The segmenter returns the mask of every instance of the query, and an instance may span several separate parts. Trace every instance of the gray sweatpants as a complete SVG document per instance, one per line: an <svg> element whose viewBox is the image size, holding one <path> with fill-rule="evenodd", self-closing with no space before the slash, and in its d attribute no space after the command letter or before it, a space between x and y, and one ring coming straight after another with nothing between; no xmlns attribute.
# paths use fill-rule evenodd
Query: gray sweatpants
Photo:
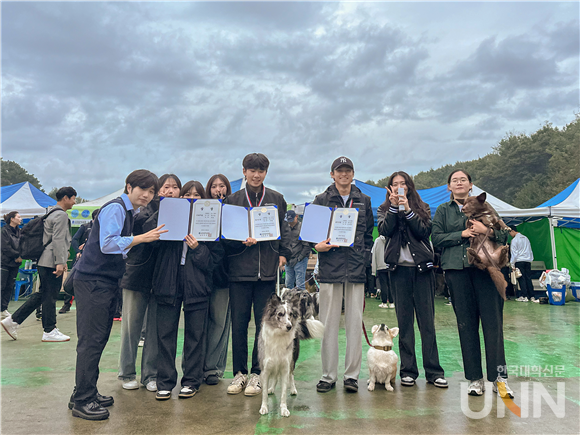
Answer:
<svg viewBox="0 0 580 435"><path fill-rule="evenodd" d="M336 382L338 378L338 338L343 296L345 301L345 326L347 343L346 350L344 380L349 378L357 380L360 372L362 357L362 321L364 302L364 283L347 283L320 283L320 320L325 326L324 336L322 342L322 366L323 374L321 380L330 383Z"/></svg>

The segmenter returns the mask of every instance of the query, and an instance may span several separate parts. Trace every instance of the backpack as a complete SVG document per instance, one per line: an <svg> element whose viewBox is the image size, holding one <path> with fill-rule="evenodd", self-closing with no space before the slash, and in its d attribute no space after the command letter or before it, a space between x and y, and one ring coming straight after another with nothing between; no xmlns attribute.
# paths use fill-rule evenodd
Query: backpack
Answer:
<svg viewBox="0 0 580 435"><path fill-rule="evenodd" d="M43 242L44 228L44 222L49 215L54 212L59 210L64 212L65 211L59 208L55 208L44 215L33 219L22 228L19 243L19 250L21 258L29 260L38 261L44 250L52 241L52 236L45 245Z"/></svg>

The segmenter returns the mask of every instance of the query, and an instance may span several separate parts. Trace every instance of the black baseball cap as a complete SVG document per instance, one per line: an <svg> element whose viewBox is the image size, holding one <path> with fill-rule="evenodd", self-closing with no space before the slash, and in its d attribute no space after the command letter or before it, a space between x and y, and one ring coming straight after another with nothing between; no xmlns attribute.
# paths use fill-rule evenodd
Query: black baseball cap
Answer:
<svg viewBox="0 0 580 435"><path fill-rule="evenodd" d="M331 172L333 172L338 168L342 166L346 166L350 168L354 171L354 166L352 162L349 158L342 156L334 160L334 161L331 166Z"/></svg>
<svg viewBox="0 0 580 435"><path fill-rule="evenodd" d="M286 221L290 222L293 221L296 216L296 215L295 211L291 210L288 210L286 213Z"/></svg>

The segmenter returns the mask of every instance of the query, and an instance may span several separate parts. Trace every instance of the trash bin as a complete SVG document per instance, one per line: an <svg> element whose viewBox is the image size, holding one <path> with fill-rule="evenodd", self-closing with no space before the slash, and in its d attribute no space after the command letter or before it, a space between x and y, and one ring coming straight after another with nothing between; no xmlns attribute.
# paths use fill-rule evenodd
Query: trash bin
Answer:
<svg viewBox="0 0 580 435"><path fill-rule="evenodd" d="M555 305L564 305L565 303L566 291L566 286L563 286L559 289L552 289L551 285L548 284L547 287L549 302L550 304Z"/></svg>
<svg viewBox="0 0 580 435"><path fill-rule="evenodd" d="M571 290L574 297L576 301L580 302L580 282L571 282L570 287Z"/></svg>

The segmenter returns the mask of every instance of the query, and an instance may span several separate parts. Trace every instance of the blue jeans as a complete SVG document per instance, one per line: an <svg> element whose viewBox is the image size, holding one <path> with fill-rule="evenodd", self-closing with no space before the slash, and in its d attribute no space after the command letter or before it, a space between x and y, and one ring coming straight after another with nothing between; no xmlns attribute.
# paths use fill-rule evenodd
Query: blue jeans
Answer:
<svg viewBox="0 0 580 435"><path fill-rule="evenodd" d="M286 279L285 284L286 288L294 288L305 289L305 280L306 272L308 261L308 257L305 257L304 259L298 262L293 266L286 265L285 269L286 273Z"/></svg>

